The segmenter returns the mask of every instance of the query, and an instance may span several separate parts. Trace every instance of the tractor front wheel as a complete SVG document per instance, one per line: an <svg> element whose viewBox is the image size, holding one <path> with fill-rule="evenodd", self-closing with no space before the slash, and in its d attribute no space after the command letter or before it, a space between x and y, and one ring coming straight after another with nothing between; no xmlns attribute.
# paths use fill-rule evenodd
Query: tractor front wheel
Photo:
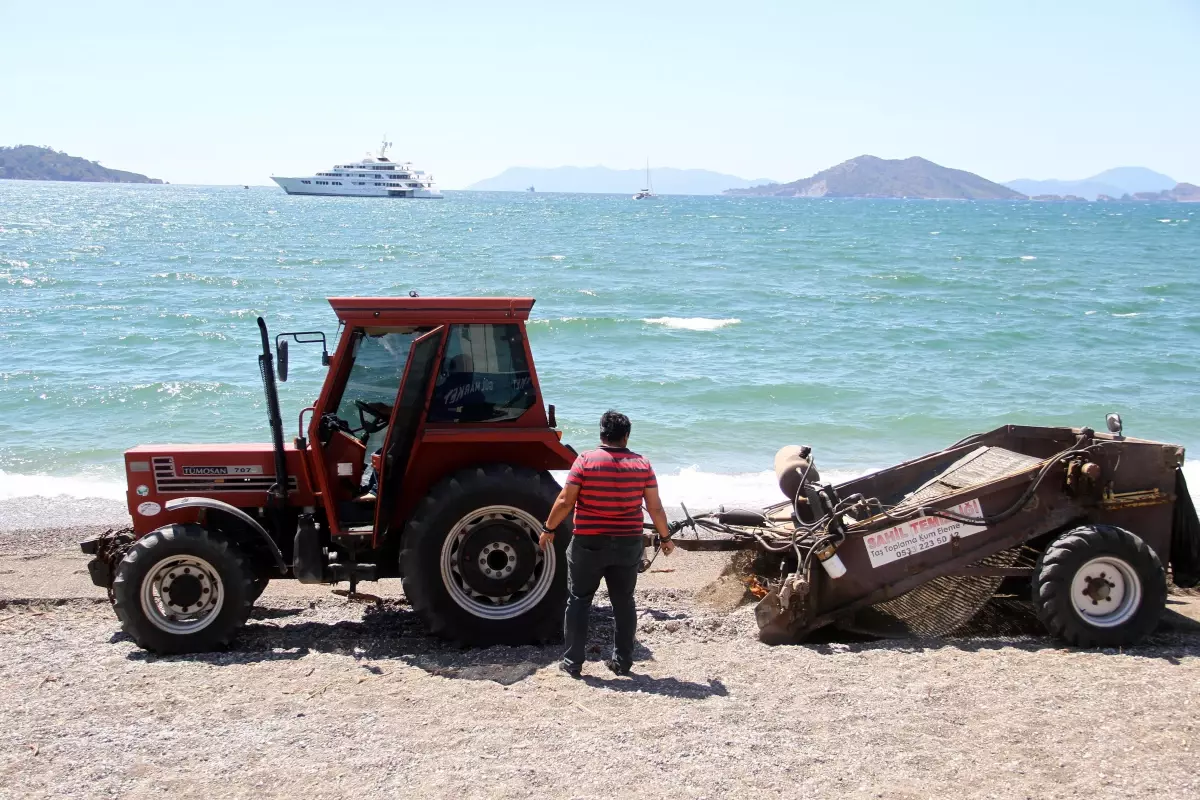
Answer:
<svg viewBox="0 0 1200 800"><path fill-rule="evenodd" d="M460 471L434 487L418 507L404 530L400 560L405 595L433 634L472 645L521 644L549 641L560 632L566 596L566 549L572 531L568 521L558 529L554 546L544 551L537 547L542 525L560 489L547 473L503 465L492 465Z"/></svg>
<svg viewBox="0 0 1200 800"><path fill-rule="evenodd" d="M1033 600L1038 616L1049 631L1071 644L1084 647L1115 647L1131 645L1155 629L1165 605L1167 592L1165 571L1157 555L1141 538L1126 530L1110 525L1090 525L1073 529L1052 542L1039 560L1033 580Z"/></svg>
<svg viewBox="0 0 1200 800"><path fill-rule="evenodd" d="M247 618L255 596L254 578L249 565L234 545L198 525L176 524L159 529L135 541L117 567L112 587L114 608L125 632L142 648L162 654L173 654L210 651L227 645Z"/></svg>

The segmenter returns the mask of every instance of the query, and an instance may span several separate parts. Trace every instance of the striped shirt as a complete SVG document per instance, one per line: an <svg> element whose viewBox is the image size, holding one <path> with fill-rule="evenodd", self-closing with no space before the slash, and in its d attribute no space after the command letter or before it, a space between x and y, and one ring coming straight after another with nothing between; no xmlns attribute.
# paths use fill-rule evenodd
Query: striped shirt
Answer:
<svg viewBox="0 0 1200 800"><path fill-rule="evenodd" d="M607 447L603 446L599 449L585 452L577 457L565 482L579 487L574 516L574 535L642 535L643 515L642 511L643 493L646 488L658 488L654 471L646 458L625 448Z"/></svg>

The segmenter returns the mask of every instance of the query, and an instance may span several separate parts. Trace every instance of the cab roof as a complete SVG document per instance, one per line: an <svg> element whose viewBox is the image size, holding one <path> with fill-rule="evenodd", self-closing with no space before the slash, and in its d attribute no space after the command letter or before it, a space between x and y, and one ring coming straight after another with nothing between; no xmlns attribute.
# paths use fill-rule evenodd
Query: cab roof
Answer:
<svg viewBox="0 0 1200 800"><path fill-rule="evenodd" d="M339 319L349 325L420 325L446 323L500 323L527 320L536 301L532 298L481 297L335 297L328 300Z"/></svg>

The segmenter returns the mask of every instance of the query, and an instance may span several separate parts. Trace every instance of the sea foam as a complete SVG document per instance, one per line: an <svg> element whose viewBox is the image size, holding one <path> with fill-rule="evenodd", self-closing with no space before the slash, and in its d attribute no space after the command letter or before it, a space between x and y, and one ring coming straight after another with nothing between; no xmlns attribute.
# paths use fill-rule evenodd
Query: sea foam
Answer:
<svg viewBox="0 0 1200 800"><path fill-rule="evenodd" d="M741 323L741 319L716 319L699 317L693 318L662 317L656 318L643 319L643 323L661 325L670 328L697 331L709 331Z"/></svg>
<svg viewBox="0 0 1200 800"><path fill-rule="evenodd" d="M0 471L0 502L27 497L67 497L77 499L100 499L124 501L126 494L126 486L119 481L105 480L87 476L66 476L17 474Z"/></svg>

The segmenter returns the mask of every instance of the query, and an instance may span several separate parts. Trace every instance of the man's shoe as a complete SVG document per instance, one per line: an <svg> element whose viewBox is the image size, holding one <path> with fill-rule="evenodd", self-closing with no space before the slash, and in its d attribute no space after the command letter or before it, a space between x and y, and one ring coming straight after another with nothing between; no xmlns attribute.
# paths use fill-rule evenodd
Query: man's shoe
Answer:
<svg viewBox="0 0 1200 800"><path fill-rule="evenodd" d="M560 660L558 663L558 669L570 677L577 679L581 677L581 667L574 667L570 665L565 661Z"/></svg>
<svg viewBox="0 0 1200 800"><path fill-rule="evenodd" d="M608 659L605 663L608 669L616 675L621 676L629 675L631 670L631 665L623 665L615 659Z"/></svg>

